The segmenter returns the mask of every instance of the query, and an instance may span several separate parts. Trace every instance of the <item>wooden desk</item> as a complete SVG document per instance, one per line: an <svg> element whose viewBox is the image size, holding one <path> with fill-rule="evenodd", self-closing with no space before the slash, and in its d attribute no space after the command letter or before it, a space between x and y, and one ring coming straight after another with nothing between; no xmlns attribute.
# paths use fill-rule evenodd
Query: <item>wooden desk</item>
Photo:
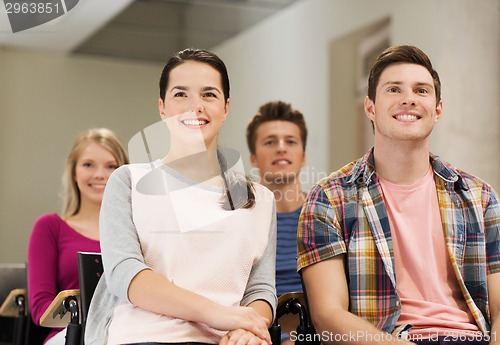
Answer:
<svg viewBox="0 0 500 345"><path fill-rule="evenodd" d="M16 299L19 295L23 295L25 298L25 312L27 309L27 298L26 289L22 288L17 288L19 289L14 289L10 291L9 295L7 297L3 302L0 308L0 316L5 317L14 317L19 316L19 307L16 303Z"/></svg>
<svg viewBox="0 0 500 345"><path fill-rule="evenodd" d="M78 304L80 307L80 292L79 288L74 290L66 290L59 292L40 319L40 325L44 327L61 328L67 327L70 321L70 314L65 308L63 304L64 301L67 297L74 296L78 299Z"/></svg>

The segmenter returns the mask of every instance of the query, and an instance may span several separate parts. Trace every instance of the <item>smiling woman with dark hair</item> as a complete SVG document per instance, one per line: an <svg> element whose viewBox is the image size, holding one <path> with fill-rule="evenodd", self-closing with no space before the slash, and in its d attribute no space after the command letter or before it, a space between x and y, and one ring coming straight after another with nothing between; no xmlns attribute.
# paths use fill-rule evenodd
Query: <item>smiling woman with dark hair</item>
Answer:
<svg viewBox="0 0 500 345"><path fill-rule="evenodd" d="M100 280L92 301L86 328L86 344L130 344L134 343L185 344L232 344L265 345L270 343L268 328L272 320L276 302L274 271L276 243L276 218L273 194L260 185L251 182L242 174L230 170L217 144L218 134L229 112L229 79L223 62L214 54L204 50L185 49L169 60L160 79L159 114L170 131L170 147L165 157L150 164L133 164L119 169L112 175L105 193L101 215L101 244L105 278Z"/></svg>

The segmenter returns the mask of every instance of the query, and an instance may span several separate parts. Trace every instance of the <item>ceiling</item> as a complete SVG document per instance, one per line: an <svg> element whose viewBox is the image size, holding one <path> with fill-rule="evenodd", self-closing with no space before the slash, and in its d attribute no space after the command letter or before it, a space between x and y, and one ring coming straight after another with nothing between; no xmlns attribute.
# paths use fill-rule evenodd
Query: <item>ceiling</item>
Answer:
<svg viewBox="0 0 500 345"><path fill-rule="evenodd" d="M156 61L164 62L173 53L187 47L193 47L210 49L298 0L111 0L65 0L67 6L70 1L76 4L65 13L46 23L26 30L13 33L13 29L9 22L13 20L4 11L0 11L0 46L39 50L53 52L69 53L137 60Z"/></svg>

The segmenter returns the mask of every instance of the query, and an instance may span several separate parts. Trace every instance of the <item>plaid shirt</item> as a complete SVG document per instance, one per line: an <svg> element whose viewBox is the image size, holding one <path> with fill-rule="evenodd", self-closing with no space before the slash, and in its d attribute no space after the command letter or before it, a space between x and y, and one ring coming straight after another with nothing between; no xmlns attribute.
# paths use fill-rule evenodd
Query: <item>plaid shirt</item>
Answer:
<svg viewBox="0 0 500 345"><path fill-rule="evenodd" d="M340 254L346 254L350 312L368 321L383 331L394 332L396 323L401 313L400 299L396 291L397 278L395 274L393 247L389 222L377 174L374 167L373 149L361 159L347 165L316 184L310 192L299 219L298 234L298 270ZM460 288L464 298L480 330L486 333L490 328L488 302L487 275L500 271L500 209L495 191L487 184L475 177L453 168L438 157L431 155L430 160L433 168L442 223L451 262Z"/></svg>

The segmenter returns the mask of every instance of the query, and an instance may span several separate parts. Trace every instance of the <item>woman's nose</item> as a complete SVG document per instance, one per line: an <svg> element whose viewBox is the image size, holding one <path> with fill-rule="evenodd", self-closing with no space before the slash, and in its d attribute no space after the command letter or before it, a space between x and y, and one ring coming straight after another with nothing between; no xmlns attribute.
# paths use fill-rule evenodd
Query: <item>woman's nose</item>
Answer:
<svg viewBox="0 0 500 345"><path fill-rule="evenodd" d="M99 179L105 179L107 174L106 168L104 167L100 167L96 169L94 173L94 178Z"/></svg>
<svg viewBox="0 0 500 345"><path fill-rule="evenodd" d="M195 112L196 113L200 113L204 111L204 105L202 100L198 98L194 98L193 100L192 98L191 104L192 108Z"/></svg>
<svg viewBox="0 0 500 345"><path fill-rule="evenodd" d="M195 107L195 112L198 113L202 113L204 109L204 106L201 104L197 105Z"/></svg>

